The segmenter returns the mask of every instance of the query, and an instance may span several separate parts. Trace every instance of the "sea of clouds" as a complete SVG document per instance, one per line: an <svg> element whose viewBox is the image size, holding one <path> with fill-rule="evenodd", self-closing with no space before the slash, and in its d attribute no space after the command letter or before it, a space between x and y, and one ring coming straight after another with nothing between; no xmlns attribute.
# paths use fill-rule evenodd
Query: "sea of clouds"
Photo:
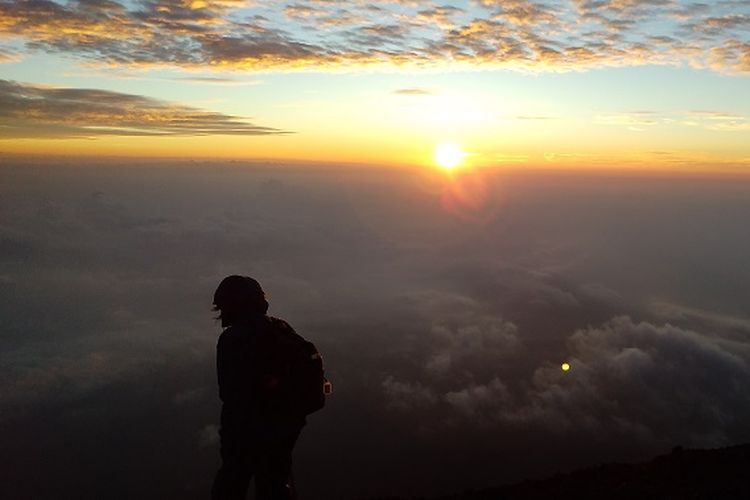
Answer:
<svg viewBox="0 0 750 500"><path fill-rule="evenodd" d="M284 318L321 348L336 391L323 411L311 416L295 453L296 482L307 499L361 498L381 494L432 494L493 485L603 461L644 459L677 445L709 447L748 442L750 363L750 267L745 264L750 251L750 181L737 177L545 172L467 172L451 175L407 170L199 162L41 161L4 158L0 164L0 388L1 496L11 498L205 498L218 461L217 430L219 406L214 373L215 344L220 328L210 312L213 290L224 275L239 273L257 277L268 293L272 314ZM569 373L559 370L563 360L572 364Z"/></svg>

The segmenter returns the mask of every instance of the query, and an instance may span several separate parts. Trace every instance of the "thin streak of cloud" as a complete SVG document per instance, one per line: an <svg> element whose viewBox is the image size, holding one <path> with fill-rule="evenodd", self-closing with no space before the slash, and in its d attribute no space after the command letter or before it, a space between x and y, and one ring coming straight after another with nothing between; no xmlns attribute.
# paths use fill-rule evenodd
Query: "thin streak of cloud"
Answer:
<svg viewBox="0 0 750 500"><path fill-rule="evenodd" d="M7 49L0 46L0 64L3 63L15 62L20 61L22 57L18 52Z"/></svg>
<svg viewBox="0 0 750 500"><path fill-rule="evenodd" d="M228 78L210 77L176 77L169 80L197 84L216 85L239 86L258 85L262 83L260 80L244 80Z"/></svg>
<svg viewBox="0 0 750 500"><path fill-rule="evenodd" d="M548 116L525 115L524 115L514 117L518 120L552 120L556 117Z"/></svg>
<svg viewBox="0 0 750 500"><path fill-rule="evenodd" d="M595 117L595 122L608 125L622 125L630 127L648 127L657 125L664 122L666 119L657 115L652 112L642 112L634 112L604 115Z"/></svg>
<svg viewBox="0 0 750 500"><path fill-rule="evenodd" d="M688 113L694 116L703 117L708 119L719 120L728 120L741 119L741 116L733 113L729 113L721 111L705 110L693 110Z"/></svg>
<svg viewBox="0 0 750 500"><path fill-rule="evenodd" d="M187 136L210 135L267 135L289 133L278 129L255 125L240 117L213 112L136 95L102 90L34 86L0 79L0 138L58 138L112 136Z"/></svg>
<svg viewBox="0 0 750 500"><path fill-rule="evenodd" d="M677 124L689 127L700 127L707 130L728 132L750 130L750 122L746 116L719 110L688 110L690 111L671 112L635 111L595 116L592 120L596 123L607 125L623 126L632 131L642 132L651 127L663 125L672 125Z"/></svg>
<svg viewBox="0 0 750 500"><path fill-rule="evenodd" d="M393 91L393 93L398 95L421 96L429 96L434 95L434 92L428 89L420 88L404 88L398 89Z"/></svg>

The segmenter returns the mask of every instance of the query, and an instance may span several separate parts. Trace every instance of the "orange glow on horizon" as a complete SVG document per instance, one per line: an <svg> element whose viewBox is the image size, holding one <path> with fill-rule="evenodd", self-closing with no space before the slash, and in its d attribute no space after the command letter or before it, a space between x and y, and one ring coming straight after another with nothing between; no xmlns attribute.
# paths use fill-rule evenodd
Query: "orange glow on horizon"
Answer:
<svg viewBox="0 0 750 500"><path fill-rule="evenodd" d="M163 158L192 160L205 159L248 161L263 161L341 165L367 165L387 168L406 167L434 169L451 176L485 169L591 171L675 172L717 174L741 174L750 171L750 158L734 152L677 151L669 155L646 151L626 150L603 147L587 154L570 151L557 152L553 149L527 153L530 144L521 144L506 148L485 145L481 140L466 143L469 154L455 143L435 145L432 138L418 135L405 136L388 134L381 130L376 136L305 134L282 136L256 136L248 137L226 136L140 137L115 137L48 139L17 139L0 141L0 154L84 157Z"/></svg>

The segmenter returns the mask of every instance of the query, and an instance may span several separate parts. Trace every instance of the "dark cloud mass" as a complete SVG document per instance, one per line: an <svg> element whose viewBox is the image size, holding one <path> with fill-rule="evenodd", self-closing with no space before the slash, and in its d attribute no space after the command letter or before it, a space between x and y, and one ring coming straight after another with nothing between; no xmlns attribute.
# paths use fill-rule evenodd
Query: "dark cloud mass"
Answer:
<svg viewBox="0 0 750 500"><path fill-rule="evenodd" d="M54 138L87 137L106 135L137 136L210 135L255 135L282 134L286 132L277 129L255 125L235 116L211 112L141 96L103 90L47 87L27 85L0 79L0 138Z"/></svg>
<svg viewBox="0 0 750 500"><path fill-rule="evenodd" d="M531 427L555 434L588 432L593 435L635 439L645 442L690 442L694 445L712 447L743 434L743 420L750 412L750 400L745 395L747 382L750 378L750 351L747 342L713 337L667 324L659 326L647 322L637 323L627 316L615 318L599 327L589 327L572 334L567 341L567 361L572 367L569 373L562 372L558 364L547 364L536 369L530 379L530 385L519 393L511 393L500 368L491 369L482 380L459 381L455 374L476 375L479 371L518 354L511 346L517 339L508 335L511 345L502 345L495 351L486 345L486 336L478 325L467 335L467 330L442 334L455 343L428 360L418 382L405 382L390 378L383 382L396 407L412 411L437 408L441 403L455 413L451 426L479 425L485 428L527 429ZM461 370L454 366L453 357L464 358L467 345L473 357ZM452 376L441 382L437 376L445 369ZM440 345L442 338L432 339L431 345Z"/></svg>
<svg viewBox="0 0 750 500"><path fill-rule="evenodd" d="M747 179L535 172L456 173L453 180L413 171L196 163L79 164L63 160L46 164L3 157L0 161L0 328L0 431L3 498L205 498L217 463L218 403L213 363L218 327L209 308L213 289L224 275L240 272L258 277L269 294L272 313L286 319L322 349L336 392L323 412L312 417L296 452L296 478L307 499L434 494L492 485L595 463L648 458L676 446L721 446L749 441L750 327L750 269L745 264L749 251L750 183ZM452 182L461 182L463 197L452 197ZM559 369L564 360L572 366L566 374Z"/></svg>
<svg viewBox="0 0 750 500"><path fill-rule="evenodd" d="M321 2L316 0L287 2L247 2L231 0L143 0L125 3L112 0L76 0L55 2L49 0L0 1L0 36L24 41L30 49L71 54L106 65L262 70L295 69L350 69L357 66L414 67L448 66L471 67L507 67L531 70L566 70L608 66L681 63L730 72L749 71L747 30L750 8L746 2L695 3L671 0L637 1L601 1L575 0L560 2L521 0L483 0L459 6L429 2Z"/></svg>

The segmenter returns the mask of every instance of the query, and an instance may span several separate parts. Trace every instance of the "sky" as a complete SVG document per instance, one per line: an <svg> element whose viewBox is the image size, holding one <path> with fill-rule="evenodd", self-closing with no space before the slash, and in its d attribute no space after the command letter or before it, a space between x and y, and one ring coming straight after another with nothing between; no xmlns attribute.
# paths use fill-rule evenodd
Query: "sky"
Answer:
<svg viewBox="0 0 750 500"><path fill-rule="evenodd" d="M601 463L648 460L677 446L704 448L750 443L750 266L750 176L750 1L607 0L426 2L244 1L0 1L0 412L0 498L205 499L219 461L215 346L221 329L210 308L214 289L227 274L253 275L266 289L272 315L283 318L320 348L335 390L323 410L311 416L295 450L295 479L306 500L341 500L438 495L541 477Z"/></svg>
<svg viewBox="0 0 750 500"><path fill-rule="evenodd" d="M733 171L744 170L750 161L750 39L750 5L747 1L687 2L672 0L576 0L560 2L505 1L433 2L427 1L339 2L318 0L293 2L213 1L7 0L0 2L0 98L2 102L0 151L13 154L217 158L344 163L389 166L435 166L435 148L446 143L458 146L462 164L478 167L591 168Z"/></svg>

